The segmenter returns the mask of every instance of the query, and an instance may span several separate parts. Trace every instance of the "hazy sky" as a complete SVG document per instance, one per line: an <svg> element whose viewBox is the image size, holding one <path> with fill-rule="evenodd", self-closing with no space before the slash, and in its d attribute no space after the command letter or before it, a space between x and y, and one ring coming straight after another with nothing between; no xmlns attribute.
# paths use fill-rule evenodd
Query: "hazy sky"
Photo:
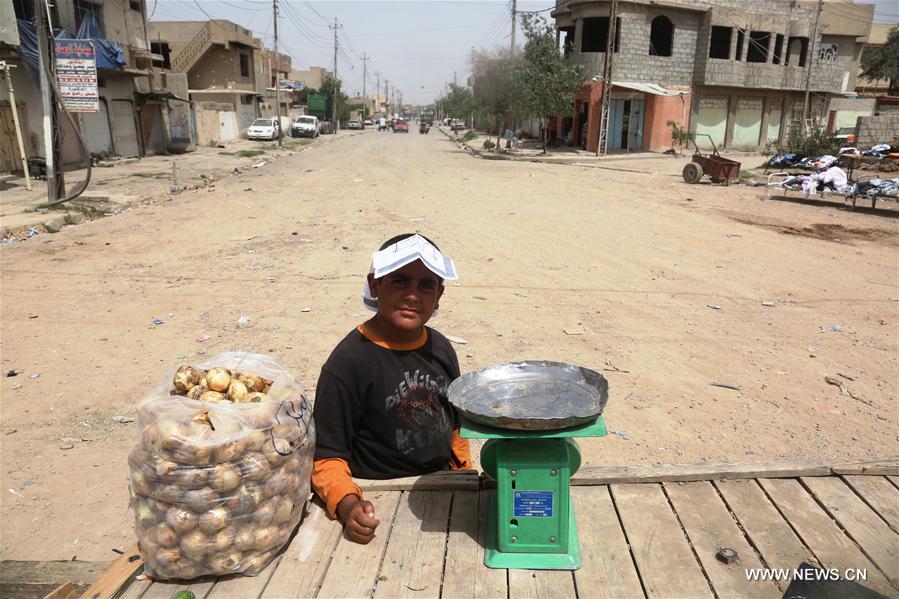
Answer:
<svg viewBox="0 0 899 599"><path fill-rule="evenodd" d="M312 65L333 69L333 30L329 28L336 17L341 27L338 37L338 76L344 81L344 88L351 96L363 91L363 55L368 56L366 75L366 92L372 95L377 79L376 72L380 72L380 89L383 94L385 78L402 91L405 103L431 103L455 76L459 83L465 83L469 69L468 59L472 48L508 47L510 43L511 21L511 1L501 0L422 0L392 1L370 0L280 0L279 34L281 51L292 56L294 69L304 69ZM273 47L272 0L148 0L148 10L152 20L204 20L209 17L227 19L252 30L269 47ZM894 0L856 0L860 3L876 3L875 21L899 22L899 4ZM538 11L553 7L556 0L517 0L518 11ZM519 27L515 42L521 46L523 36Z"/></svg>

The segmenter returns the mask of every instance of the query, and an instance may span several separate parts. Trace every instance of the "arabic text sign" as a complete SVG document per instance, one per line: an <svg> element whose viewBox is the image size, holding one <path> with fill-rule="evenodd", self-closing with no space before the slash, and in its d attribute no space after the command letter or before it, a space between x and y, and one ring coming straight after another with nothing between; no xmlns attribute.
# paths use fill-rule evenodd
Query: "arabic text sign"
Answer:
<svg viewBox="0 0 899 599"><path fill-rule="evenodd" d="M92 40L56 40L56 69L57 81L62 101L66 109L72 112L99 112L99 104L95 54Z"/></svg>

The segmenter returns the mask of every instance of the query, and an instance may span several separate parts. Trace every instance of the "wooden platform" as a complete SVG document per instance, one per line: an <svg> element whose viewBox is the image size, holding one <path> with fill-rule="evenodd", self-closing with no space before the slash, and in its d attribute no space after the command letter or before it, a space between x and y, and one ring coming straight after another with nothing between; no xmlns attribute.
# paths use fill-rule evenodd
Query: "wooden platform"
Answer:
<svg viewBox="0 0 899 599"><path fill-rule="evenodd" d="M168 598L179 589L191 589L198 598L389 597L477 598L484 597L782 597L790 581L748 581L746 569L793 569L806 562L842 572L864 570L868 578L834 596L866 596L866 588L886 597L899 597L899 469L895 460L853 464L814 461L782 465L670 466L636 469L585 469L577 475L572 488L584 567L576 571L490 570L483 565L483 545L486 510L491 491L476 476L444 474L398 481L372 481L364 485L382 523L374 540L364 547L343 539L339 523L328 520L318 503L312 503L288 548L258 577L234 577L182 583L156 583L132 578L123 584L88 591L83 597L121 596L134 599ZM728 565L715 558L720 548L735 549L740 561Z"/></svg>

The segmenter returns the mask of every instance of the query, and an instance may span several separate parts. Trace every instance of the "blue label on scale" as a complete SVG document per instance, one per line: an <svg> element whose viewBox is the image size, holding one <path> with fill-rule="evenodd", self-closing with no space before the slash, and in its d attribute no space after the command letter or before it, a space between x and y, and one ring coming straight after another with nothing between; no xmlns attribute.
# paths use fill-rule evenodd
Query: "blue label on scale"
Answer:
<svg viewBox="0 0 899 599"><path fill-rule="evenodd" d="M553 497L554 493L551 491L514 491L514 517L553 517Z"/></svg>

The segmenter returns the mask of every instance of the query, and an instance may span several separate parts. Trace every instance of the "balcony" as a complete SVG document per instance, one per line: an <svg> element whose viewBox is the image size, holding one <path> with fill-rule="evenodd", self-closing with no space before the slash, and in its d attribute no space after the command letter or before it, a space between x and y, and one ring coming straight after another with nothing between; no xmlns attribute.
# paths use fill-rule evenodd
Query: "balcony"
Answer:
<svg viewBox="0 0 899 599"><path fill-rule="evenodd" d="M757 89L804 90L807 70L805 67L777 65L764 63L737 62L730 60L707 59L704 72L698 74L698 83L711 86L738 87ZM842 92L842 85L846 69L837 63L820 63L815 66L811 87L814 91L831 92Z"/></svg>

